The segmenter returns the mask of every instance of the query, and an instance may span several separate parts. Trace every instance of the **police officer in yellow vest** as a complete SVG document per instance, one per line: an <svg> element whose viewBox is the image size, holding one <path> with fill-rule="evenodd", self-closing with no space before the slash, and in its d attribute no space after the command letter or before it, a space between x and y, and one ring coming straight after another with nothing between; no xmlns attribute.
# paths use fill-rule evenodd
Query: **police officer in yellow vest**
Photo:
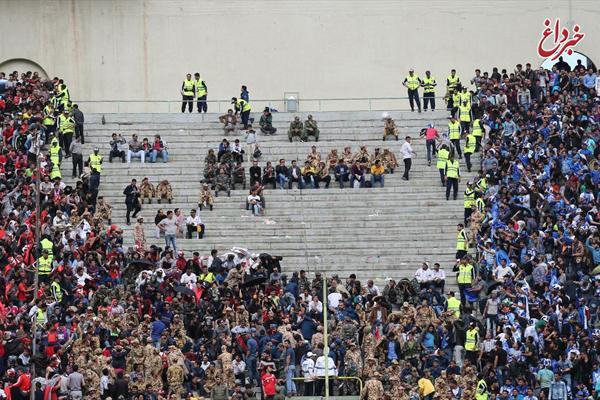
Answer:
<svg viewBox="0 0 600 400"><path fill-rule="evenodd" d="M455 107L454 102L453 96L455 93L457 86L460 85L460 78L456 74L456 70L452 69L450 74L447 78L446 87L447 85L447 110L451 110Z"/></svg>
<svg viewBox="0 0 600 400"><path fill-rule="evenodd" d="M192 78L191 74L188 73L185 80L183 81L181 89L182 98L183 98L181 109L181 113L185 113L186 106L187 104L190 114L193 110L193 103L195 91L195 84Z"/></svg>
<svg viewBox="0 0 600 400"><path fill-rule="evenodd" d="M436 167L438 168L440 175L442 186L446 186L445 177L445 173L446 163L449 157L450 153L447 144L442 144L438 150L437 155L437 160Z"/></svg>
<svg viewBox="0 0 600 400"><path fill-rule="evenodd" d="M482 119L476 118L478 119L474 119L473 124L472 132L475 137L476 141L475 153L480 151L481 143L484 131L483 124L481 120Z"/></svg>
<svg viewBox="0 0 600 400"><path fill-rule="evenodd" d="M46 249L42 249L42 256L38 260L38 277L40 282L49 282L49 278L53 268L53 259L49 255L49 251Z"/></svg>
<svg viewBox="0 0 600 400"><path fill-rule="evenodd" d="M461 130L461 126L454 116L451 116L448 125L448 136L454 147L454 151L458 154L459 158L462 158L462 153L460 145L461 134L462 134Z"/></svg>
<svg viewBox="0 0 600 400"><path fill-rule="evenodd" d="M471 181L468 181L466 185L466 189L465 189L463 202L464 206L464 225L466 226L469 224L470 218L475 201L475 191Z"/></svg>
<svg viewBox="0 0 600 400"><path fill-rule="evenodd" d="M195 80L194 82L197 101L197 109L198 113L204 112L205 114L207 111L207 86L204 80L202 80L198 72L194 74Z"/></svg>
<svg viewBox="0 0 600 400"><path fill-rule="evenodd" d="M466 353L465 358L470 361L472 365L477 365L477 361L479 353L479 348L478 344L479 340L479 329L476 325L475 322L471 322L468 329L466 333L465 342L465 349Z"/></svg>
<svg viewBox="0 0 600 400"><path fill-rule="evenodd" d="M423 102L424 110L427 111L428 109L428 102L431 106L431 110L434 111L435 109L435 88L437 85L435 78L431 76L430 70L425 72L426 76L422 79L423 93Z"/></svg>
<svg viewBox="0 0 600 400"><path fill-rule="evenodd" d="M460 317L460 308L461 304L459 300L455 297L454 291L450 291L448 294L447 303L447 310L450 311L454 312L455 317L458 318Z"/></svg>
<svg viewBox="0 0 600 400"><path fill-rule="evenodd" d="M461 299L461 304L466 304L466 298L465 291L470 288L475 277L475 270L473 266L469 261L469 257L466 255L467 251L468 242L466 234L464 230L464 224L458 224L457 247L456 259L460 259L460 262L454 266L453 271L458 272L457 279Z"/></svg>
<svg viewBox="0 0 600 400"><path fill-rule="evenodd" d="M54 110L50 101L46 101L45 106L43 110L43 117L42 124L44 128L45 133L45 137L48 138L51 133L55 132L55 126L56 122L54 116Z"/></svg>
<svg viewBox="0 0 600 400"><path fill-rule="evenodd" d="M489 397L487 388L487 384L485 380L480 376L480 379L477 384L476 389L475 396L475 400L488 400Z"/></svg>
<svg viewBox="0 0 600 400"><path fill-rule="evenodd" d="M59 280L59 278L55 276L52 281L51 285L50 286L52 297L56 303L60 303L62 301L63 297L62 289Z"/></svg>
<svg viewBox="0 0 600 400"><path fill-rule="evenodd" d="M485 202L482 197L478 197L475 201L474 205L473 207L477 209L479 213L483 213L485 210Z"/></svg>
<svg viewBox="0 0 600 400"><path fill-rule="evenodd" d="M456 259L462 261L465 257L467 255L468 241L465 229L463 224L457 224L457 232ZM459 278L459 283L471 283L473 281L468 277L463 277L468 279L462 282L461 282Z"/></svg>
<svg viewBox="0 0 600 400"><path fill-rule="evenodd" d="M59 84L56 87L56 100L58 103L58 112L62 112L70 101L70 95L69 91L67 87L62 81L63 80L59 80Z"/></svg>
<svg viewBox="0 0 600 400"><path fill-rule="evenodd" d="M50 147L48 151L49 157L52 164L53 165L60 166L62 159L62 150L56 137L52 137L50 144Z"/></svg>
<svg viewBox="0 0 600 400"><path fill-rule="evenodd" d="M251 110L250 104L246 100L242 99L237 99L236 97L232 97L231 104L234 104L235 112L236 116L239 112L241 115L241 119L245 129L249 129L249 117Z"/></svg>
<svg viewBox="0 0 600 400"><path fill-rule="evenodd" d="M65 109L59 119L58 127L59 131L60 139L62 146L65 150L65 158L71 157L69 148L72 141L75 130L75 122L72 116L69 115L69 110Z"/></svg>
<svg viewBox="0 0 600 400"><path fill-rule="evenodd" d="M88 164L91 171L90 177L89 184L90 191L95 192L98 190L100 182L100 178L102 170L102 166L103 158L99 153L99 148L95 148L93 154L89 155Z"/></svg>
<svg viewBox="0 0 600 400"><path fill-rule="evenodd" d="M446 199L449 200L451 188L453 191L453 199L456 200L458 192L458 185L460 178L460 166L459 161L454 159L454 155L450 154L448 159L446 162L445 170L446 192Z"/></svg>
<svg viewBox="0 0 600 400"><path fill-rule="evenodd" d="M461 101L459 104L459 118L461 126L462 132L467 133L470 131L471 115L471 105L466 101Z"/></svg>
<svg viewBox="0 0 600 400"><path fill-rule="evenodd" d="M471 155L474 153L476 145L476 140L475 136L471 133L468 133L465 139L465 146L464 151L465 161L467 168L468 172L471 172L472 165L471 160Z"/></svg>
<svg viewBox="0 0 600 400"><path fill-rule="evenodd" d="M491 176L487 174L483 176L476 182L475 187L476 192L481 193L479 194L483 195L486 193L488 187L487 180L487 179Z"/></svg>
<svg viewBox="0 0 600 400"><path fill-rule="evenodd" d="M403 84L408 90L408 95L410 107L412 112L414 112L414 104L417 104L419 114L421 111L421 106L418 93L418 89L422 83L421 79L416 75L414 73L414 69L410 69L408 76L405 77Z"/></svg>

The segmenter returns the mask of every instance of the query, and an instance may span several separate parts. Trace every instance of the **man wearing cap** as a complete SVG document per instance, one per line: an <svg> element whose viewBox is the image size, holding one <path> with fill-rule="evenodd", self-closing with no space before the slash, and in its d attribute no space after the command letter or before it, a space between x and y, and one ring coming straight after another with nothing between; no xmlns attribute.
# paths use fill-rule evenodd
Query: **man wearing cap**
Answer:
<svg viewBox="0 0 600 400"><path fill-rule="evenodd" d="M314 372L316 354L309 351L306 355L306 357L302 363L301 366L304 379L304 396L314 396L315 371Z"/></svg>
<svg viewBox="0 0 600 400"><path fill-rule="evenodd" d="M290 142L292 142L294 137L298 137L302 139L303 135L304 127L303 129L303 124L300 120L299 116L295 116L293 120L290 124L288 131L288 138Z"/></svg>
<svg viewBox="0 0 600 400"><path fill-rule="evenodd" d="M430 70L425 72L426 76L423 78L422 83L423 88L424 88L423 92L423 96L424 110L427 111L428 109L428 103L430 103L432 111L435 111L435 87L437 84L435 78L431 76Z"/></svg>
<svg viewBox="0 0 600 400"><path fill-rule="evenodd" d="M435 157L437 153L436 144L436 140L439 140L440 137L438 132L435 128L433 122L425 128L421 130L420 137L425 136L426 141L426 145L428 166L432 165L431 164L432 156Z"/></svg>
<svg viewBox="0 0 600 400"><path fill-rule="evenodd" d="M381 381L381 374L376 371L372 376L365 384L361 398L369 400L379 400L383 399L385 391L383 385Z"/></svg>
<svg viewBox="0 0 600 400"><path fill-rule="evenodd" d="M408 90L408 95L410 107L412 112L414 112L414 102L417 105L419 114L421 111L421 106L418 93L418 89L423 83L419 77L414 74L414 69L410 68L408 76L404 78L403 84Z"/></svg>
<svg viewBox="0 0 600 400"><path fill-rule="evenodd" d="M64 110L58 121L59 138L64 148L66 153L65 158L70 158L70 146L75 130L75 121L70 115L68 110Z"/></svg>
<svg viewBox="0 0 600 400"><path fill-rule="evenodd" d="M304 123L303 135L302 136L303 141L307 141L308 140L308 136L314 136L316 142L318 142L319 138L319 129L317 125L317 121L313 119L313 117L310 113L307 117L307 119Z"/></svg>
<svg viewBox="0 0 600 400"><path fill-rule="evenodd" d="M102 166L103 158L99 153L99 148L96 147L93 152L88 159L88 165L91 171L89 187L90 187L90 191L95 192L98 188L100 184L100 179L102 170Z"/></svg>
<svg viewBox="0 0 600 400"><path fill-rule="evenodd" d="M383 140L385 141L387 136L394 136L397 141L399 140L399 133L394 120L388 114L385 119L384 129Z"/></svg>
<svg viewBox="0 0 600 400"><path fill-rule="evenodd" d="M189 72L182 84L181 89L182 99L181 112L185 114L186 104L190 114L193 110L193 103L195 92L195 83L192 79L192 76Z"/></svg>

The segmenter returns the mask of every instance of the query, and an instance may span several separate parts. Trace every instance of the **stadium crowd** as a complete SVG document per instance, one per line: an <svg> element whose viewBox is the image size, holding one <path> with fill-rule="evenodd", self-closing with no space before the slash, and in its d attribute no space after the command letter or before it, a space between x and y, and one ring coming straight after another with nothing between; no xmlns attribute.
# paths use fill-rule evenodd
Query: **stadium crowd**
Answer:
<svg viewBox="0 0 600 400"><path fill-rule="evenodd" d="M486 137L480 142L481 174L465 191L465 222L458 229L456 273L459 292L446 291L447 279L439 265L422 265L414 281L387 279L382 290L373 281L361 282L354 276L308 276L303 270L282 275L279 258L238 249L219 255L215 249L209 255L177 253L173 239L162 249L136 237L136 247L124 248L122 231L111 223L110 206L97 196L101 167L92 153L76 187L65 185L59 172L63 154L52 147L71 148L71 109L67 86L58 79L45 82L32 73L0 75L3 147L0 159L0 295L0 373L5 397L20 400L33 393L35 399L198 399L250 399L256 386L266 399L323 394L326 368L330 376L362 378L362 395L369 400L456 399L597 399L600 388L598 310L600 287L594 268L600 263L600 216L598 212L598 145L600 110L597 92L583 83L581 71L534 71L517 67L514 73L477 74L473 79L474 90L458 100L468 103L471 121L460 120L465 135L477 121ZM359 381L330 379L329 394L359 394ZM35 181L41 180L41 241L35 243ZM329 309L327 347L324 342L323 308ZM459 142L445 143L452 154ZM37 153L47 143L48 157ZM200 204L211 208L213 202L206 198ZM442 179L452 178L444 166ZM144 232L139 219L135 232ZM33 293L37 276L40 289ZM527 89L530 96L517 95Z"/></svg>

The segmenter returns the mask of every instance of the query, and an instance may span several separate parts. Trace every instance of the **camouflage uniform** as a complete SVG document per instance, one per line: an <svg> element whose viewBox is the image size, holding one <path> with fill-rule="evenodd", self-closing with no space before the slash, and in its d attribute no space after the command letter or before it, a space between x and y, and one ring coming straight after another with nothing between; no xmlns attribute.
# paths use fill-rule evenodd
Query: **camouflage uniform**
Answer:
<svg viewBox="0 0 600 400"><path fill-rule="evenodd" d="M150 205L152 202L152 198L155 197L155 189L153 184L149 182L148 178L144 178L140 186L139 190L140 196L140 200L143 205L144 201L145 200L143 199L148 198Z"/></svg>
<svg viewBox="0 0 600 400"><path fill-rule="evenodd" d="M354 156L353 154L350 146L348 146L344 148L344 152L342 157L347 165L351 165L354 158Z"/></svg>
<svg viewBox="0 0 600 400"><path fill-rule="evenodd" d="M203 206L208 207L212 210L214 201L211 189L207 183L205 183L202 187L200 194L200 197L198 205L199 209L201 210Z"/></svg>
<svg viewBox="0 0 600 400"><path fill-rule="evenodd" d="M218 197L218 195L219 191L223 191L227 192L228 196L230 196L230 178L228 174L222 169L219 173L216 178L215 192L215 196Z"/></svg>
<svg viewBox="0 0 600 400"><path fill-rule="evenodd" d="M384 166L388 172L393 173L394 171L399 165L396 157L395 154L388 149L384 149L383 152L383 160Z"/></svg>
<svg viewBox="0 0 600 400"><path fill-rule="evenodd" d="M156 189L156 195L158 199L158 203L161 203L161 199L167 199L170 204L173 198L173 197L171 184L166 180L162 180L158 185Z"/></svg>
<svg viewBox="0 0 600 400"><path fill-rule="evenodd" d="M389 377L390 383L390 389L388 393L389 398L395 400L409 400L409 396L403 385L401 384L399 375L393 375Z"/></svg>
<svg viewBox="0 0 600 400"><path fill-rule="evenodd" d="M421 305L417 307L416 325L423 329L433 322L437 318L435 313L430 306Z"/></svg>
<svg viewBox="0 0 600 400"><path fill-rule="evenodd" d="M217 357L221 364L222 372L222 381L230 388L235 386L235 377L233 373L233 369L232 364L233 358L232 354L227 351L226 346L222 346L222 350L221 354Z"/></svg>
<svg viewBox="0 0 600 400"><path fill-rule="evenodd" d="M352 344L349 348L345 355L344 361L345 369L345 375L352 377L359 377L360 373L362 369L362 357L359 350L356 346ZM347 383L348 390L347 395L352 395L358 393L358 382L355 380L348 380Z"/></svg>
<svg viewBox="0 0 600 400"><path fill-rule="evenodd" d="M317 122L313 119L312 115L308 115L307 119L304 124L304 127L302 139L305 141L307 141L308 136L311 135L315 137L315 141L317 141L318 143L319 137L319 130L317 124Z"/></svg>
<svg viewBox="0 0 600 400"><path fill-rule="evenodd" d="M243 189L246 189L246 178L245 169L242 164L238 164L233 168L232 177L233 177L232 184L232 189L235 190L235 184L239 183L243 185Z"/></svg>
<svg viewBox="0 0 600 400"><path fill-rule="evenodd" d="M217 174L217 170L214 163L210 163L208 164L207 164L204 170L204 175L203 173L204 178L202 182L207 184L214 189Z"/></svg>
<svg viewBox="0 0 600 400"><path fill-rule="evenodd" d="M353 156L353 160L366 167L369 164L370 156L366 147L367 146L361 146L360 150Z"/></svg>
<svg viewBox="0 0 600 400"><path fill-rule="evenodd" d="M399 135L398 130L394 121L391 117L388 117L385 121L383 140L385 141L387 136L395 136L396 140L400 139L399 138Z"/></svg>
<svg viewBox="0 0 600 400"><path fill-rule="evenodd" d="M111 224L112 212L112 206L105 202L103 197L98 197L95 211L94 218L96 218L103 222L105 221L109 224Z"/></svg>
<svg viewBox="0 0 600 400"><path fill-rule="evenodd" d="M300 138L302 138L303 134L303 124L300 120L298 116L297 115L291 123L288 131L288 137L290 142L294 141L293 140L293 137L296 136Z"/></svg>
<svg viewBox="0 0 600 400"><path fill-rule="evenodd" d="M179 365L170 365L167 371L167 380L169 387L169 391L179 396L183 393L184 387L183 389L184 375L184 369Z"/></svg>
<svg viewBox="0 0 600 400"><path fill-rule="evenodd" d="M375 373L372 378L367 381L363 389L363 393L362 395L365 399L370 400L383 400L385 391L382 383L380 380L380 373Z"/></svg>
<svg viewBox="0 0 600 400"><path fill-rule="evenodd" d="M82 372L87 389L86 393L86 397L92 399L98 399L100 394L99 392L100 384L100 378L97 372L92 369L84 369L80 372Z"/></svg>
<svg viewBox="0 0 600 400"><path fill-rule="evenodd" d="M130 374L133 370L134 365L143 365L144 361L144 348L140 345L139 340L133 339L131 342L131 349L126 358L126 372Z"/></svg>
<svg viewBox="0 0 600 400"><path fill-rule="evenodd" d="M326 160L326 164L331 168L336 168L334 167L338 164L339 158L338 154L337 149L332 149L328 155Z"/></svg>

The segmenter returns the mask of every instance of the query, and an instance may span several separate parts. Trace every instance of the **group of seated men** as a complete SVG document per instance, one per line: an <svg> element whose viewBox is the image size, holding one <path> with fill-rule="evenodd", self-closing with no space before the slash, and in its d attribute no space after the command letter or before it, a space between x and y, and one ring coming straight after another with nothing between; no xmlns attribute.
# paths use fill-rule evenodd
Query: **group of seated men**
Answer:
<svg viewBox="0 0 600 400"><path fill-rule="evenodd" d="M242 160L231 156L225 158L222 154L219 158L215 153L213 149L209 149L204 161L204 170L202 183L207 185L214 191L217 198L219 191L225 191L229 197L231 189L235 189L235 184L241 184L244 189L246 188L246 176L245 169L242 164ZM205 204L206 207L211 204Z"/></svg>
<svg viewBox="0 0 600 400"><path fill-rule="evenodd" d="M159 156L164 163L168 162L168 154L166 141L162 139L160 135L156 134L152 143L146 137L140 142L136 133L132 135L132 139L128 142L123 138L121 134L113 133L111 138L110 145L109 161L120 158L124 162L130 163L132 158L139 158L142 164L148 159L151 163L155 163Z"/></svg>
<svg viewBox="0 0 600 400"><path fill-rule="evenodd" d="M318 143L319 137L319 129L316 120L313 119L312 115L308 114L306 121L302 122L298 116L294 117L293 121L291 121L290 126L288 130L288 138L291 143L296 137L303 141L307 141L309 136L313 136Z"/></svg>
<svg viewBox="0 0 600 400"><path fill-rule="evenodd" d="M144 200L148 198L148 203L151 204L153 198L157 198L159 205L163 199L171 203L173 198L173 194L172 187L169 181L165 179L159 182L156 186L150 182L149 177L144 177L141 183L139 188L140 196L140 200L141 204L144 204Z"/></svg>

